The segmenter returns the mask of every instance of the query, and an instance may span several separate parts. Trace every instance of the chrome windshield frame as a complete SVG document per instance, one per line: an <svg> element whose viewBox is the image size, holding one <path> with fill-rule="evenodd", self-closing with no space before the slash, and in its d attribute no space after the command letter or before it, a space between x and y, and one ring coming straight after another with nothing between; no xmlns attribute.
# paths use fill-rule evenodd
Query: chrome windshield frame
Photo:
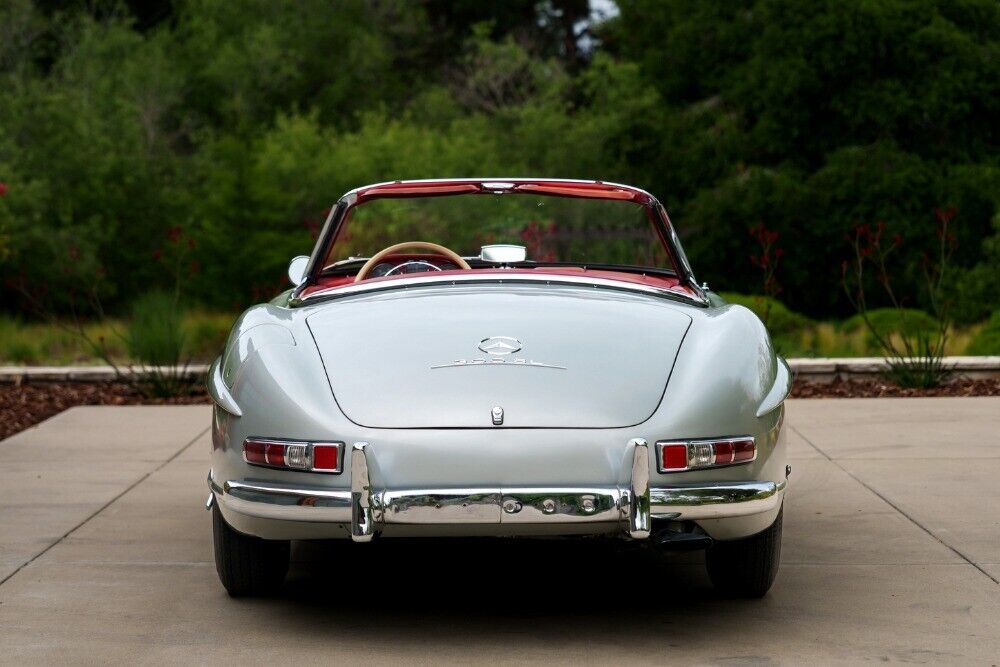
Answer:
<svg viewBox="0 0 1000 667"><path fill-rule="evenodd" d="M632 194L636 203L647 209L650 220L668 253L677 273L680 284L695 294L694 298L664 289L643 286L623 281L588 278L581 282L595 285L651 293L700 305L708 305L707 294L697 281L665 209L655 197L644 190L631 186L601 181L542 178L457 178L384 182L356 188L343 195L331 210L316 241L306 271L306 278L291 292L288 305L298 306L321 297L329 297L334 290L339 295L353 294L365 290L340 287L311 294L303 298L303 291L318 283L326 256L339 234L351 210L365 199L391 197L459 196L476 192L444 193L431 188L438 186L479 186L482 193L495 193L498 185L508 188L526 185L562 185L584 189L587 185ZM408 188L428 188L426 193L418 193L409 190L400 194L369 194L385 188ZM553 282L577 282L549 276L544 279ZM545 196L575 196L549 194ZM484 282L497 282L487 278ZM450 276L447 282L456 279ZM380 285L378 289L389 289Z"/></svg>

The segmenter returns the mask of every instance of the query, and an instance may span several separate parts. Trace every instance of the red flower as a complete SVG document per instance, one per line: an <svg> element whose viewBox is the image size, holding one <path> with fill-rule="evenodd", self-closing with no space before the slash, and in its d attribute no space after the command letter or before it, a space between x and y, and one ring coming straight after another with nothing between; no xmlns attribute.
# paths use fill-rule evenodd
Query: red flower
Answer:
<svg viewBox="0 0 1000 667"><path fill-rule="evenodd" d="M8 187L6 183L2 182L0 182L0 197L2 197L6 195L8 191Z"/></svg>
<svg viewBox="0 0 1000 667"><path fill-rule="evenodd" d="M162 257L162 250L160 249L156 249L152 254L154 261L160 261Z"/></svg>
<svg viewBox="0 0 1000 667"><path fill-rule="evenodd" d="M170 228L167 232L167 239L172 243L176 243L180 240L183 235L183 231L181 226L177 225Z"/></svg>
<svg viewBox="0 0 1000 667"><path fill-rule="evenodd" d="M952 207L946 208L935 208L934 213L939 223L943 223L951 221L955 216L957 212L956 208Z"/></svg>

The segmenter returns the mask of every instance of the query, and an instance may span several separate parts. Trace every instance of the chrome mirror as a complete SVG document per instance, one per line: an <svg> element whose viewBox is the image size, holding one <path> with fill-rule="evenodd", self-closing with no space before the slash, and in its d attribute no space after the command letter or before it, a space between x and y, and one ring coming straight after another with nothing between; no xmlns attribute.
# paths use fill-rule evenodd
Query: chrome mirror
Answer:
<svg viewBox="0 0 1000 667"><path fill-rule="evenodd" d="M485 261L503 263L509 263L525 261L527 255L525 246L509 244L496 244L481 246L481 253L480 258Z"/></svg>
<svg viewBox="0 0 1000 667"><path fill-rule="evenodd" d="M293 285L298 286L303 282L306 276L306 272L309 262L309 256L301 255L293 258L289 264L287 274Z"/></svg>

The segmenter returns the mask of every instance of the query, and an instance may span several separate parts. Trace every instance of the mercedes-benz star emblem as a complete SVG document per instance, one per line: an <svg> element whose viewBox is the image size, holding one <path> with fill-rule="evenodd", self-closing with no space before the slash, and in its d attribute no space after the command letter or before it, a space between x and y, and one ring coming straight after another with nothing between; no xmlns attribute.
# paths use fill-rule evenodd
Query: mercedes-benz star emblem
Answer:
<svg viewBox="0 0 1000 667"><path fill-rule="evenodd" d="M501 336L494 336L483 339L478 345L478 349L490 355L507 355L512 354L520 350L522 346L521 341L513 337Z"/></svg>

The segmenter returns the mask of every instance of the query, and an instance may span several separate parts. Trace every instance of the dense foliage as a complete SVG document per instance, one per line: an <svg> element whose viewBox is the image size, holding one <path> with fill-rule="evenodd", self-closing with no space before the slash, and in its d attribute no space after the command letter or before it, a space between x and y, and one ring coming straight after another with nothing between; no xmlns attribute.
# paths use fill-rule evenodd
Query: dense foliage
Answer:
<svg viewBox="0 0 1000 667"><path fill-rule="evenodd" d="M0 268L3 311L28 315L36 303L66 313L95 296L117 313L150 288L181 289L189 299L211 307L238 308L281 288L288 258L308 251L327 208L345 189L386 179L473 175L544 175L624 181L654 191L671 211L699 277L717 288L751 291L761 280L749 231L765 224L785 252L775 276L785 304L814 318L850 313L839 281L852 227L880 222L903 240L896 258L902 292L918 295L922 257L934 247L935 211L955 209L954 313L964 321L983 320L1000 303L1000 6L995 0L621 0L616 17L595 21L585 0L509 1L499 10L490 3L438 0L187 0L150 2L6 0L0 5ZM927 308L914 295L908 306Z"/></svg>

